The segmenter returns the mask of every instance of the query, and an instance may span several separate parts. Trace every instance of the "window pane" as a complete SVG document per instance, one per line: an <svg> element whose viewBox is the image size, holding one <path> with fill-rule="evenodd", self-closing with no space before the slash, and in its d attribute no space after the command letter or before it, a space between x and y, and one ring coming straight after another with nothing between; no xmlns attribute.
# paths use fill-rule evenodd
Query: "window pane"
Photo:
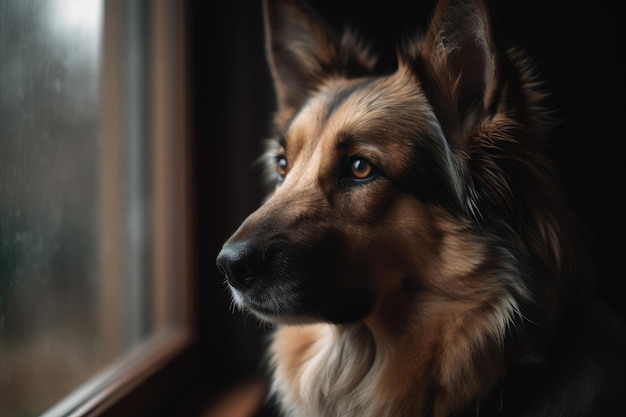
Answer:
<svg viewBox="0 0 626 417"><path fill-rule="evenodd" d="M155 170L168 181L167 162L152 163L155 146L151 138L151 94L150 1L61 0L0 0L0 416L29 416L41 414L71 394L119 373L110 371L153 340L163 340L163 333L181 320L176 280L181 276L171 276L172 262L154 257L154 243L170 236L162 230L174 230L177 226L156 224L175 211L158 204L169 197L156 191ZM170 253L162 243L160 253ZM163 266L156 275L154 264Z"/></svg>
<svg viewBox="0 0 626 417"><path fill-rule="evenodd" d="M28 416L42 412L79 384L107 360L99 333L98 312L98 243L97 238L98 148L100 7L96 2L62 1L2 1L0 7L0 161L0 406L3 416Z"/></svg>

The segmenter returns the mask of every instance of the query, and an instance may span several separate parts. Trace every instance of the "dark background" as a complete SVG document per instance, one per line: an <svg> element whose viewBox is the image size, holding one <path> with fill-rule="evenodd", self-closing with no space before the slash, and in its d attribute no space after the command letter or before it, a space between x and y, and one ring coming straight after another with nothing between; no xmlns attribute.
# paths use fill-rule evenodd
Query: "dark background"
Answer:
<svg viewBox="0 0 626 417"><path fill-rule="evenodd" d="M196 290L198 342L193 362L193 383L198 402L188 401L190 407L207 398L203 393L214 393L245 378L259 374L266 330L254 319L232 309L229 292L213 263L221 245L245 217L257 207L262 196L261 172L252 164L261 151L261 142L268 135L275 102L264 54L261 3L248 0L218 2L190 0L189 16L191 116L195 189L195 221L197 286ZM625 51L624 15L613 1L526 0L496 2L497 16L505 39L527 51L535 58L540 72L564 121L554 137L555 157L562 173L566 194L590 231L589 244L597 263L601 294L624 316L626 309L622 300L625 287L622 260L626 251L626 210L623 197L626 160ZM339 27L345 22L359 29L365 39L372 42L382 51L395 56L395 45L418 27L424 28L432 11L433 1L356 1L310 0L312 4L332 27Z"/></svg>

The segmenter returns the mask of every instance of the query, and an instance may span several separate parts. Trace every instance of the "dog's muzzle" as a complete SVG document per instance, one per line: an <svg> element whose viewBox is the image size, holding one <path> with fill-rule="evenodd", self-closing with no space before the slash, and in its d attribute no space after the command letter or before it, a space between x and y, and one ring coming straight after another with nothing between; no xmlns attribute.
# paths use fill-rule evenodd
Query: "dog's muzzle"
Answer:
<svg viewBox="0 0 626 417"><path fill-rule="evenodd" d="M244 241L242 242L234 242L226 244L219 253L216 259L216 265L219 270L226 278L229 284L236 289L241 290L245 290L250 288L259 280L263 277L266 267L263 251L257 250L250 242Z"/></svg>

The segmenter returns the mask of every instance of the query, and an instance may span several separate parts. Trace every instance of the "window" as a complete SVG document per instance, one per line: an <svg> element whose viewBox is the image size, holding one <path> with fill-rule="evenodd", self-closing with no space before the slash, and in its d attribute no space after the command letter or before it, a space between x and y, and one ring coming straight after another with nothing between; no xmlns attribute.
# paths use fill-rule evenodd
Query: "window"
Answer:
<svg viewBox="0 0 626 417"><path fill-rule="evenodd" d="M132 387L190 343L188 278L187 191L182 8L176 1L22 0L0 2L0 415L5 416L55 416L79 414L101 406L108 398Z"/></svg>

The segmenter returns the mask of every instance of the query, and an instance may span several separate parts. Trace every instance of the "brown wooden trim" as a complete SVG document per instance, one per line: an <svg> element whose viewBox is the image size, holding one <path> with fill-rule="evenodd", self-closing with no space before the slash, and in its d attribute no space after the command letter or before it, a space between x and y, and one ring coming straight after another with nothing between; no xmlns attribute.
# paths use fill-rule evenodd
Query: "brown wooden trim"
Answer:
<svg viewBox="0 0 626 417"><path fill-rule="evenodd" d="M138 350L125 357L103 372L101 385L94 387L93 395L78 408L74 411L68 414L68 417L90 417L101 416L115 406L117 402L130 395L142 384L148 380L170 363L188 347L192 340L190 332L184 330L174 333L167 332L156 337Z"/></svg>
<svg viewBox="0 0 626 417"><path fill-rule="evenodd" d="M191 206L190 202L191 184L188 125L187 120L187 101L185 15L184 3L167 0L152 1L151 28L151 101L152 105L151 114L153 202L153 297L154 303L153 308L154 326L158 328L179 323L190 326L193 312L191 285ZM169 322L173 317L177 323Z"/></svg>
<svg viewBox="0 0 626 417"><path fill-rule="evenodd" d="M171 82L174 63L170 60L171 54L170 34L171 14L165 9L163 1L152 2L151 19L151 26L150 70L151 74L150 91L151 114L152 186L152 228L153 232L152 263L152 306L153 326L158 329L168 326L174 312L174 299L178 296L170 284L172 275L176 273L177 259L173 259L179 236L172 236L175 232L174 224L178 201L174 199L176 195L175 185L177 172L175 171L176 145L173 141L175 122L171 109L177 85Z"/></svg>
<svg viewBox="0 0 626 417"><path fill-rule="evenodd" d="M121 303L124 255L123 240L123 179L122 156L123 120L120 110L123 97L123 76L120 62L123 28L124 0L107 0L104 7L103 73L102 134L101 204L100 226L104 243L100 255L103 329L107 343L107 355L119 358L50 410L45 416L99 416L115 414L121 403L133 404L133 410L143 410L142 399L133 397L166 369L177 366L176 361L188 356L195 340L193 321L192 272L191 179L187 111L186 47L185 28L186 1L153 0L149 3L151 12L150 81L151 158L152 210L152 255L153 327L156 335L131 352L124 352L123 325ZM149 398L153 403L163 399Z"/></svg>
<svg viewBox="0 0 626 417"><path fill-rule="evenodd" d="M99 228L100 240L98 269L99 273L99 285L100 305L98 314L100 318L103 346L103 357L112 358L123 352L123 310L119 305L122 296L124 269L123 193L122 186L123 182L122 153L123 123L120 105L122 100L123 78L120 60L123 31L120 16L122 12L121 0L112 0L103 5L103 41L101 83L101 122L99 142L100 157L99 176L100 195Z"/></svg>

